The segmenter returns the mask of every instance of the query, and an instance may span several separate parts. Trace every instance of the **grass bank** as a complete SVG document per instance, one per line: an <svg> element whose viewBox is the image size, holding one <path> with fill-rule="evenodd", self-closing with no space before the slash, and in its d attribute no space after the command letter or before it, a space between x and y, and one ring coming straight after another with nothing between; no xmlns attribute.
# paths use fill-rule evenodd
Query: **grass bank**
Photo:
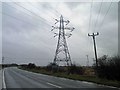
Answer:
<svg viewBox="0 0 120 90"><path fill-rule="evenodd" d="M120 88L120 81L113 80L101 79L95 76L88 76L82 75L72 74L68 75L64 73L59 72L55 73L50 72L43 69L39 70L37 69L33 69L23 68L19 67L19 69L27 70L28 71L38 73L49 75L59 77L71 79L75 80L84 81L91 82L99 84L104 85L112 86Z"/></svg>

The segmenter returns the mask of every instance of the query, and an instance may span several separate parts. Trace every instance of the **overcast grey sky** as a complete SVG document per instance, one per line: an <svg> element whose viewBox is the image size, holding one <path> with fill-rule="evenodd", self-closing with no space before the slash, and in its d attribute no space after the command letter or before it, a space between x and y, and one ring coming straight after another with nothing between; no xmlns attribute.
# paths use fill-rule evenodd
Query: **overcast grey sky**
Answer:
<svg viewBox="0 0 120 90"><path fill-rule="evenodd" d="M2 53L5 58L5 63L27 63L32 62L38 65L47 65L48 63L53 61L55 53L55 51L57 43L57 36L56 38L52 37L54 36L54 32L51 32L52 27L51 27L55 22L55 18L59 19L60 15L62 14L65 20L70 20L70 22L69 26L71 27L75 27L75 30L71 33L73 34L70 38L66 38L67 40L68 46L72 60L72 62L74 62L80 65L86 65L86 61L87 61L86 55L89 55L89 59L90 65L92 65L94 56L93 45L92 37L88 37L87 34L89 33L98 32L101 34L100 35L96 37L96 38L98 57L100 57L103 55L107 55L112 56L117 55L118 49L118 3L116 2L110 3L112 2L103 2L102 5L100 13L99 15L99 11L101 2L93 2L91 17L91 21L90 28L89 30L90 10L92 2L18 2L3 2L2 5ZM110 10L108 12L106 16L105 15L110 5L111 4ZM95 27L95 23L97 19L96 28Z"/></svg>

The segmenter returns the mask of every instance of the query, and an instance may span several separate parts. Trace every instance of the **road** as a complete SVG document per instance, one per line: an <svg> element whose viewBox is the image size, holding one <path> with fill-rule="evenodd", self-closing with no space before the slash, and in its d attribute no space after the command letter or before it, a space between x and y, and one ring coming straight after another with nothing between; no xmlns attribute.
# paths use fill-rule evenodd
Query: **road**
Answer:
<svg viewBox="0 0 120 90"><path fill-rule="evenodd" d="M14 67L12 67L4 69L4 76L5 80L6 88L106 88L105 86L97 85L98 84L89 83L81 81L72 80L63 78L60 78L52 76L40 74L35 73L26 71L24 70L19 69Z"/></svg>
<svg viewBox="0 0 120 90"><path fill-rule="evenodd" d="M0 69L0 90L2 89L2 79L3 81L2 76L2 69Z"/></svg>

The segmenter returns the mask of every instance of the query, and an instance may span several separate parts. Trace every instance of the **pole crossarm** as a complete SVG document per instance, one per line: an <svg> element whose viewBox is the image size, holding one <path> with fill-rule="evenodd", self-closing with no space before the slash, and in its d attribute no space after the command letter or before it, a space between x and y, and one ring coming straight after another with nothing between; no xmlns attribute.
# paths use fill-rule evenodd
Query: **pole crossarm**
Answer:
<svg viewBox="0 0 120 90"><path fill-rule="evenodd" d="M89 34L88 32L88 36L95 36L99 35L98 31L97 33L96 33Z"/></svg>

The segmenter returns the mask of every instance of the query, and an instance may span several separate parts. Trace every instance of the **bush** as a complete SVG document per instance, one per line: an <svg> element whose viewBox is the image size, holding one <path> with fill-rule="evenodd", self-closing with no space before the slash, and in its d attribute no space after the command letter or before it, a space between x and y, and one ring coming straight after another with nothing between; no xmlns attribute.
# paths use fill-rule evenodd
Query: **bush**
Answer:
<svg viewBox="0 0 120 90"><path fill-rule="evenodd" d="M49 63L46 68L46 70L54 72L57 72L58 68L58 65L55 63Z"/></svg>
<svg viewBox="0 0 120 90"><path fill-rule="evenodd" d="M109 57L106 55L103 56L99 58L98 59L98 67L95 68L96 72L97 70L97 75L101 78L105 78L111 80L119 80L120 82L120 77L119 79L120 73L120 57L118 56L113 57Z"/></svg>
<svg viewBox="0 0 120 90"><path fill-rule="evenodd" d="M84 74L84 70L83 67L79 66L76 66L74 63L71 67L70 65L70 73L73 74L78 74L83 75Z"/></svg>
<svg viewBox="0 0 120 90"><path fill-rule="evenodd" d="M27 68L32 69L36 67L37 66L33 63L29 63L27 66Z"/></svg>

